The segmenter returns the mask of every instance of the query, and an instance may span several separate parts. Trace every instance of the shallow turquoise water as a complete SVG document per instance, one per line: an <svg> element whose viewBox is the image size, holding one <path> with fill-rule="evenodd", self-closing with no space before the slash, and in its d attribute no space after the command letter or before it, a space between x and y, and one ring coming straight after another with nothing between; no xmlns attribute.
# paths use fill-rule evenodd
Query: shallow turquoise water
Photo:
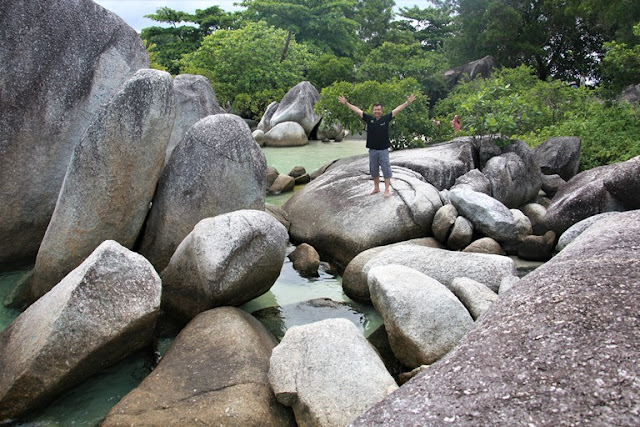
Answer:
<svg viewBox="0 0 640 427"><path fill-rule="evenodd" d="M41 410L35 412L17 425L26 426L95 426L121 398L138 385L150 373L152 362L151 351L137 353L62 395L55 401ZM280 276L269 292L245 304L241 308L250 313L263 308L278 306L293 306L298 303L318 298L327 298L340 302L345 302L354 313L361 313L360 328L366 336L373 331L381 322L380 318L373 308L353 302L342 292L341 278L322 270L318 278L305 278L293 269L292 263L286 257ZM295 166L303 166L310 173L336 159L366 153L363 140L345 140L340 143L324 143L312 140L308 146L285 148L264 148L267 164L286 174ZM26 271L17 271L0 275L0 301L1 303ZM19 311L7 308L0 304L0 332L19 315ZM308 309L286 319L287 326L315 321L317 316L310 316ZM267 202L281 206L293 193L267 197ZM171 341L165 340L159 344L165 351ZM290 247L288 253L294 248Z"/></svg>

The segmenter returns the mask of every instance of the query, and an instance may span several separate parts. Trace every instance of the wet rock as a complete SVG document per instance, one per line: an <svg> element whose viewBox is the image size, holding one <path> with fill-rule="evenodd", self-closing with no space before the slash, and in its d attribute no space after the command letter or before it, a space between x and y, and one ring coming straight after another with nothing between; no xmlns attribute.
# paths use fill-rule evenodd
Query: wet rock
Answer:
<svg viewBox="0 0 640 427"><path fill-rule="evenodd" d="M345 319L328 319L322 321L290 328L281 342L273 351L270 362L269 379L278 401L293 408L298 425L319 426L332 426L345 425L363 413L375 403L398 387L375 351L353 324Z"/></svg>
<svg viewBox="0 0 640 427"><path fill-rule="evenodd" d="M302 275L308 277L318 277L318 268L320 264L320 257L316 250L311 246L305 243L302 243L292 252L288 256L291 261L292 261L294 269L298 271Z"/></svg>
<svg viewBox="0 0 640 427"><path fill-rule="evenodd" d="M74 386L150 343L160 306L161 281L151 264L141 256L130 251L113 241L105 241L79 266L69 274L49 292L26 310L0 334L0 421L20 416L44 405L59 396L61 392Z"/></svg>
<svg viewBox="0 0 640 427"><path fill-rule="evenodd" d="M139 251L148 258L158 271L162 271L180 243L201 219L243 209L264 209L266 189L266 162L264 154L254 141L248 127L240 117L228 114L218 114L201 119L186 134L184 139L174 150L161 175Z"/></svg>
<svg viewBox="0 0 640 427"><path fill-rule="evenodd" d="M238 306L268 291L279 275L283 264L288 236L284 227L266 212L252 210L241 210L205 219L199 222L179 246L166 269L161 274L163 285L163 308L179 320L189 320L205 310L225 305Z"/></svg>
<svg viewBox="0 0 640 427"><path fill-rule="evenodd" d="M173 88L176 99L176 117L166 150L165 164L167 163L170 156L176 145L181 141L188 130L201 119L207 116L215 114L222 114L226 112L219 104L214 91L208 79L202 75L178 74L173 81Z"/></svg>
<svg viewBox="0 0 640 427"><path fill-rule="evenodd" d="M268 381L269 358L276 343L274 339L256 319L241 310L230 307L222 307L201 313L182 330L153 372L136 388L124 397L107 415L101 426L142 425L192 425L295 426L295 420L290 410L277 402Z"/></svg>
<svg viewBox="0 0 640 427"><path fill-rule="evenodd" d="M436 362L455 346L460 339L466 334L473 324L473 320L467 310L449 289L437 281L411 268L398 265L388 265L374 268L369 271L368 280L373 305L383 318L393 352L403 365L412 368Z"/></svg>
<svg viewBox="0 0 640 427"><path fill-rule="evenodd" d="M164 163L165 153L175 115L175 105L171 75L162 71L146 69L137 72L108 103L103 106L74 150L54 212L37 255L31 289L32 301L43 295L86 258L105 240L114 240L128 248L133 248L148 211Z"/></svg>
<svg viewBox="0 0 640 427"><path fill-rule="evenodd" d="M116 15L88 0L53 0L45 2L14 0L3 0L0 9L0 24L3 48L0 52L0 61L3 71L0 76L2 119L0 123L0 201L0 269L14 269L19 265L32 264L53 213L67 168L74 149L97 112L137 70L148 66L148 54L137 33Z"/></svg>

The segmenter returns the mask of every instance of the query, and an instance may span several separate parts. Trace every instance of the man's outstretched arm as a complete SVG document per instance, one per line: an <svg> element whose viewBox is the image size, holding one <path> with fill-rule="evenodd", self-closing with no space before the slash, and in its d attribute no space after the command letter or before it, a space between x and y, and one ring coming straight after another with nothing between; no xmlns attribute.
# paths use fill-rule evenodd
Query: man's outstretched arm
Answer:
<svg viewBox="0 0 640 427"><path fill-rule="evenodd" d="M347 106L348 108L357 114L362 118L363 116L363 112L360 108L349 103L345 97L343 96L339 96L338 98L340 102Z"/></svg>
<svg viewBox="0 0 640 427"><path fill-rule="evenodd" d="M416 95L412 94L408 97L407 96L407 100L405 103L401 104L394 109L393 109L392 113L392 117L394 117L401 111L414 101Z"/></svg>

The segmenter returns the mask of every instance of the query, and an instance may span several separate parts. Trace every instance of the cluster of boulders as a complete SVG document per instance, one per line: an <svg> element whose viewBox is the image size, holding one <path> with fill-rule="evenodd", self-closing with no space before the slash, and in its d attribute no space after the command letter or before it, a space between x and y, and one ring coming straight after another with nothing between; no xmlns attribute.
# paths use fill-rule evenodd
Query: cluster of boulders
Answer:
<svg viewBox="0 0 640 427"><path fill-rule="evenodd" d="M373 194L366 158L336 161L310 176L303 170L292 171L289 178L314 179L280 208L265 205L265 194L281 175L268 185L265 157L244 120L221 111L206 79L145 69L148 59L139 37L118 18L88 0L4 1L0 7L0 23L11 51L0 51L0 60L12 71L2 75L0 163L0 267L35 261L33 274L12 297L14 305L29 305L0 335L0 423L26 415L98 372L150 344L165 325L177 326L181 331L154 371L108 413L103 425L143 424L304 425L467 423L477 425L515 420L535 424L578 424L590 419L602 424L637 424L639 323L637 315L640 219L640 157L577 174L580 142L574 138L552 139L533 151L519 141L500 148L493 138L462 138L427 148L390 153L394 172L391 197ZM280 274L290 238L299 246L287 255L303 275L315 276L324 258L343 270L343 291L354 300L375 306L385 324L368 339L348 319L326 319L282 331L280 343L256 317L234 308L268 291ZM265 114L262 131L265 136L280 126L298 125L306 141L319 126L311 111L318 94L305 81ZM532 259L549 259L555 250L560 253L536 272L520 280L510 253ZM341 310L326 300L315 300L305 306ZM399 388L409 376L419 377Z"/></svg>

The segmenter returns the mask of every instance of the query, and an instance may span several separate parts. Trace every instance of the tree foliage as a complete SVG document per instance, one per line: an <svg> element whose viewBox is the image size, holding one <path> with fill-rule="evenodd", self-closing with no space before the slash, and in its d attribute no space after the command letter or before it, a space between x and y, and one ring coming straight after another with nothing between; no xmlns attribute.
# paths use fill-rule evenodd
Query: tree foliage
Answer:
<svg viewBox="0 0 640 427"><path fill-rule="evenodd" d="M248 22L242 27L236 30L219 30L205 37L199 49L183 57L181 61L181 73L203 74L209 79L221 103L234 102L239 95L245 94L259 99L254 104L263 112L268 103L279 99L274 97L281 94L304 79L304 71L310 59L307 48L297 43L294 39L290 41L289 52L285 60L281 61L282 46L287 42L287 30L277 29L262 22ZM252 106L248 112L252 116L260 115L260 111L255 111ZM244 109L249 104L243 95Z"/></svg>
<svg viewBox="0 0 640 427"><path fill-rule="evenodd" d="M416 95L415 101L408 107L396 116L390 125L389 132L393 149L411 148L424 145L425 139L435 133L434 126L428 116L428 99L420 90L418 82L413 77L402 80L394 79L386 82L366 81L354 85L346 82L338 82L321 90L321 98L314 106L316 113L322 115L324 124L342 123L344 127L354 133L361 133L366 129L364 121L345 106L339 102L338 97L343 94L351 104L359 106L365 112L371 112L374 103L381 103L386 114L405 101L412 92Z"/></svg>
<svg viewBox="0 0 640 427"><path fill-rule="evenodd" d="M612 98L618 95L626 86L640 83L640 44L631 45L623 42L612 41L604 44L605 54L602 63L601 69L603 93L607 96ZM640 23L634 26L634 33L637 39L640 40Z"/></svg>

